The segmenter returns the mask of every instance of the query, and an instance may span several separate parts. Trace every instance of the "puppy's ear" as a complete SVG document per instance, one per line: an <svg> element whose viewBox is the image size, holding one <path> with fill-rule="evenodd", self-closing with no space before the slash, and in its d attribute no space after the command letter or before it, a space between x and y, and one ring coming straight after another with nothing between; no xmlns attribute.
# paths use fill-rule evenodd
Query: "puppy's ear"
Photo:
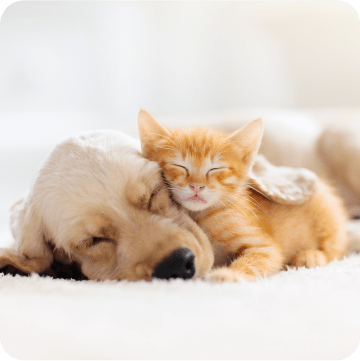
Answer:
<svg viewBox="0 0 360 361"><path fill-rule="evenodd" d="M16 269L26 274L37 273L41 273L48 270L50 268L53 259L51 253L43 258L41 257L27 257L25 256L21 257L16 250L9 248L0 248L0 272L8 266L15 268L15 274L17 273ZM9 273L13 273L11 270Z"/></svg>
<svg viewBox="0 0 360 361"><path fill-rule="evenodd" d="M149 159L152 159L152 154L156 148L158 141L165 137L169 137L171 135L171 131L156 120L146 111L141 109L138 115L138 123L139 135L141 142L142 148L142 152L143 156Z"/></svg>
<svg viewBox="0 0 360 361"><path fill-rule="evenodd" d="M35 272L40 273L46 270L50 267L53 260L53 253L46 239L46 227L40 214L38 213L33 200L25 197L14 204L11 208L10 225L16 244L17 251L10 249L2 249L0 256L0 267L4 266L6 263L15 267L24 272L29 273Z"/></svg>

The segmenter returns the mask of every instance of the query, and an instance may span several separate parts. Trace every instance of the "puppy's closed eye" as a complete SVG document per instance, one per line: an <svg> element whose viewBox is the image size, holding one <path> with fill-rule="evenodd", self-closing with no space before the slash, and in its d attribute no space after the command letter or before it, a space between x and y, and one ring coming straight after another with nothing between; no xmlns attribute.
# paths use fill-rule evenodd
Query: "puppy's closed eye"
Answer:
<svg viewBox="0 0 360 361"><path fill-rule="evenodd" d="M93 238L89 238L82 241L77 244L77 248L80 249L90 248L101 244L105 245L106 244L114 243L114 240L108 238L100 237L91 237Z"/></svg>
<svg viewBox="0 0 360 361"><path fill-rule="evenodd" d="M98 237L93 237L82 241L75 246L74 249L77 253L94 260L99 261L104 261L114 263L116 259L116 243L113 239Z"/></svg>
<svg viewBox="0 0 360 361"><path fill-rule="evenodd" d="M102 242L108 242L106 243L115 242L112 239L100 237L93 237L92 239L88 240L88 246L93 246Z"/></svg>

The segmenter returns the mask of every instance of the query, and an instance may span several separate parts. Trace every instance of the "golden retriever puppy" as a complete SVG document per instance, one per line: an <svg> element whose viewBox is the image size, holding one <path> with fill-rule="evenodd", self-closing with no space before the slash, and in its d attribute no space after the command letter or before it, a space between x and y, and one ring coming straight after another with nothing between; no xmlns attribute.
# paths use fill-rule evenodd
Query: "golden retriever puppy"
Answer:
<svg viewBox="0 0 360 361"><path fill-rule="evenodd" d="M13 205L11 217L11 228L15 241L15 247L11 249L0 249L0 269L10 265L26 273L43 272L49 269L54 261L65 264L73 262L78 263L83 274L90 279L103 280L107 279L124 280L150 280L154 277L169 279L178 277L184 279L202 276L211 268L214 259L212 248L205 234L185 212L172 203L163 182L158 164L143 158L140 152L140 143L127 135L114 131L97 131L78 136L73 136L58 144L45 162L36 178L28 195Z"/></svg>

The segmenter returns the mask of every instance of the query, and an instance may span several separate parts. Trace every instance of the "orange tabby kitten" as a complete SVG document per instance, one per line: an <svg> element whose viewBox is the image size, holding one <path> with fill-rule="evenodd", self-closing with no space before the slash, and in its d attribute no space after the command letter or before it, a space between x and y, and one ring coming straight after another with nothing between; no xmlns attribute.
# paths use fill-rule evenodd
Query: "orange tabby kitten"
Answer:
<svg viewBox="0 0 360 361"><path fill-rule="evenodd" d="M262 120L254 120L231 135L227 135L221 131L198 126L185 129L170 130L159 123L148 113L140 110L138 122L143 155L149 159L159 162L175 201L188 210L193 218L207 234L213 244L216 258L220 259L219 254L225 255L227 262L211 271L209 278L216 281L237 281L243 279L251 280L273 274L283 268L285 264L310 267L323 266L335 258L342 258L347 246L346 222L347 217L341 201L325 183L319 180L316 189L310 199L301 205L282 205L269 200L248 186L248 174L253 164L259 148L263 132Z"/></svg>

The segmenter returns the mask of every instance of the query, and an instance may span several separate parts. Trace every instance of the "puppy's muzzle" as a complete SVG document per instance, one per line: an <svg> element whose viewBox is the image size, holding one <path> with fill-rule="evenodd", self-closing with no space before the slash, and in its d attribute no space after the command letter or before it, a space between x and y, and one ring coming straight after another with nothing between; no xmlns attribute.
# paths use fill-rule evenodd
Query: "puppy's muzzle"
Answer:
<svg viewBox="0 0 360 361"><path fill-rule="evenodd" d="M155 270L153 277L163 279L177 278L188 279L192 278L195 272L195 262L194 264L195 257L194 253L190 249L186 248L181 248L174 251L172 255L161 263Z"/></svg>

